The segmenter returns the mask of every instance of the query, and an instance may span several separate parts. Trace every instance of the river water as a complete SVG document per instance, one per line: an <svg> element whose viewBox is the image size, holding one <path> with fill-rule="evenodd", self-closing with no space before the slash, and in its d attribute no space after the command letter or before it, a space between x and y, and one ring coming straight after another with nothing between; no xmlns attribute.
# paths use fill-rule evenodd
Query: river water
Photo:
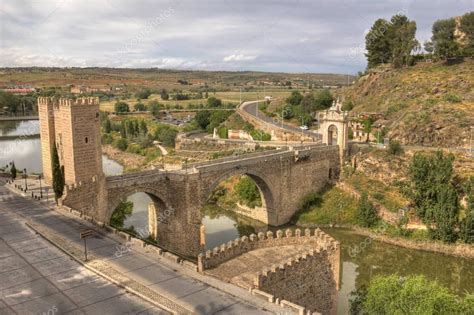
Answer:
<svg viewBox="0 0 474 315"><path fill-rule="evenodd" d="M42 173L41 145L39 135L39 120L31 120L29 121L0 121L0 167L5 166L13 160L17 169L22 169L26 168L28 173ZM120 175L123 171L123 167L118 163L103 156L103 167L105 175Z"/></svg>
<svg viewBox="0 0 474 315"><path fill-rule="evenodd" d="M342 278L339 295L338 314L348 314L350 292L357 287L368 283L373 276L397 273L402 276L414 274L422 274L431 279L435 279L456 293L462 295L467 292L474 293L474 261L435 253L407 249L373 241L355 257L349 255L349 248L366 242L367 238L342 229L325 229L326 232L341 242ZM18 168L27 168L29 172L41 172L41 148L39 138L21 139L22 135L38 132L38 121L26 122L0 122L0 166L5 165L13 159ZM206 247L210 249L241 236L268 230L267 226L258 222L223 210L210 204L203 211L203 222L206 233ZM125 221L125 227L134 226L139 232L143 231L146 237L148 218L147 208L152 199L143 193L137 193L127 198L134 203L134 210L132 216ZM104 172L108 175L117 175L123 172L123 166L103 156ZM2 140L1 136L20 136L16 139Z"/></svg>

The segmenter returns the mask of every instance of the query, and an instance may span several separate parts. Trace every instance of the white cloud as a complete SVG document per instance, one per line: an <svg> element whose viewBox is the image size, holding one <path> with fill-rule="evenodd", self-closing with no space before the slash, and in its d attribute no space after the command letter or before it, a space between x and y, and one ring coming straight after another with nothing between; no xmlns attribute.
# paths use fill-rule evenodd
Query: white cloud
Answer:
<svg viewBox="0 0 474 315"><path fill-rule="evenodd" d="M238 61L249 61L254 60L258 57L254 55L235 54L233 54L223 58L224 63L225 62Z"/></svg>

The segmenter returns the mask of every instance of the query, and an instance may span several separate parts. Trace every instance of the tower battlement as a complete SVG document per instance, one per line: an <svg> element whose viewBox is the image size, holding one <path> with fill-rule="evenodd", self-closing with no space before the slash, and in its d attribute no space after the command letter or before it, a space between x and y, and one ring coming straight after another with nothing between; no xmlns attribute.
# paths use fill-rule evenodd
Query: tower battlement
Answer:
<svg viewBox="0 0 474 315"><path fill-rule="evenodd" d="M75 99L66 98L48 97L39 97L38 100L38 105L43 106L66 107L76 106L81 105L99 105L99 98L97 97L83 97Z"/></svg>

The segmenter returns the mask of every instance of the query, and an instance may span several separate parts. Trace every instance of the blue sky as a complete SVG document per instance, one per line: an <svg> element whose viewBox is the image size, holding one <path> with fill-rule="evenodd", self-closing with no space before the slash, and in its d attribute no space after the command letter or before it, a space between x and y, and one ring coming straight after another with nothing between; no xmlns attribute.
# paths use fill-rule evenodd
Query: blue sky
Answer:
<svg viewBox="0 0 474 315"><path fill-rule="evenodd" d="M388 18L397 13L402 13L417 22L417 38L422 42L431 37L431 26L435 20L463 14L474 9L473 0L444 1L440 0L400 0L396 1L354 0L329 1L275 0L221 0L217 1L177 0L163 1L117 0L0 0L0 67L38 66L111 67L154 67L174 69L227 70L233 71L252 70L264 71L344 73L354 74L365 68L364 45L365 34L377 18Z"/></svg>

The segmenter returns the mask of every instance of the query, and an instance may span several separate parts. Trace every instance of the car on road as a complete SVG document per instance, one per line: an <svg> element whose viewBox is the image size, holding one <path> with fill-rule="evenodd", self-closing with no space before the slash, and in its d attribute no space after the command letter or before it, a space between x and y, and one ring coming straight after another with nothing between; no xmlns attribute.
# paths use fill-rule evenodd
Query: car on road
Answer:
<svg viewBox="0 0 474 315"><path fill-rule="evenodd" d="M304 130L308 130L309 129L308 126L304 125L300 126L300 129Z"/></svg>

